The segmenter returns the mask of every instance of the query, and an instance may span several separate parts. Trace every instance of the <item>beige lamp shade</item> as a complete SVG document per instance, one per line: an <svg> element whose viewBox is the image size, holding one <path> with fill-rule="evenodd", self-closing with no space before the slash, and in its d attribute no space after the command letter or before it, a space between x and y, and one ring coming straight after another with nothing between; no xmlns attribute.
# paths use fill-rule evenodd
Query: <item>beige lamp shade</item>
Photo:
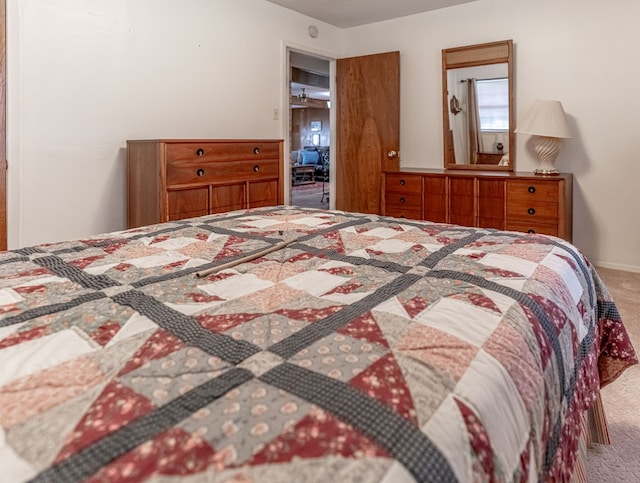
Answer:
<svg viewBox="0 0 640 483"><path fill-rule="evenodd" d="M515 130L516 133L530 134L534 135L533 142L533 148L539 162L538 168L534 170L534 174L552 175L560 173L553 166L558 153L561 138L571 138L564 110L560 101L550 100L536 100L531 108Z"/></svg>
<svg viewBox="0 0 640 483"><path fill-rule="evenodd" d="M560 138L571 138L564 109L560 101L550 100L536 100L529 111L519 124L515 132L521 133Z"/></svg>

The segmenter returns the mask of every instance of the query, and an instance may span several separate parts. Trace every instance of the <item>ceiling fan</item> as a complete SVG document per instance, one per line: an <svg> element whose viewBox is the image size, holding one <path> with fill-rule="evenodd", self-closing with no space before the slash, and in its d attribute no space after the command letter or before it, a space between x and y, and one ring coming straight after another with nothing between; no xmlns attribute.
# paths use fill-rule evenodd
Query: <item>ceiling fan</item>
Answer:
<svg viewBox="0 0 640 483"><path fill-rule="evenodd" d="M298 94L292 93L290 99L290 106L293 108L328 108L330 104L329 99L326 100L320 97L325 93L323 92L318 93L314 87L299 87L300 90ZM313 96L307 92L309 88ZM327 90L327 95L329 94Z"/></svg>
<svg viewBox="0 0 640 483"><path fill-rule="evenodd" d="M306 88L302 87L302 92L297 96L299 101L302 102L307 102L310 98L308 94L306 92Z"/></svg>

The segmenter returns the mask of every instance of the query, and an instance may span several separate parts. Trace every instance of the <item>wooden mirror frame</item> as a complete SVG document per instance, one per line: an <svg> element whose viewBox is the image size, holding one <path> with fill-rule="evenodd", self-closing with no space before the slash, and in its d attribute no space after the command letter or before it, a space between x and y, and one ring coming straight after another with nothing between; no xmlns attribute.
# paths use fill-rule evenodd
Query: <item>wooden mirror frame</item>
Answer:
<svg viewBox="0 0 640 483"><path fill-rule="evenodd" d="M445 169L468 169L494 171L514 171L515 161L515 147L514 86L513 63L513 40L508 40L451 48L442 50L442 94L443 130L444 164ZM457 164L451 161L456 159L453 153L453 141L449 121L449 104L447 71L453 69L507 63L509 83L509 130L508 134L509 146L509 166L502 166L487 164Z"/></svg>

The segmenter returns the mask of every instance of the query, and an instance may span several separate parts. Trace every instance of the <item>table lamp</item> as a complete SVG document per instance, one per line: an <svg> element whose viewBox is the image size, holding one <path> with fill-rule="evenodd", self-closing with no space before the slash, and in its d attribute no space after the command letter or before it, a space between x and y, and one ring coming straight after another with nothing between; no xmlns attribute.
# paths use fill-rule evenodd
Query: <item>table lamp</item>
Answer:
<svg viewBox="0 0 640 483"><path fill-rule="evenodd" d="M559 151L559 146L562 138L571 138L564 110L560 101L548 100L536 100L531 108L515 131L516 133L533 134L533 148L539 163L533 173L541 175L556 175L560 172L555 168L554 163Z"/></svg>

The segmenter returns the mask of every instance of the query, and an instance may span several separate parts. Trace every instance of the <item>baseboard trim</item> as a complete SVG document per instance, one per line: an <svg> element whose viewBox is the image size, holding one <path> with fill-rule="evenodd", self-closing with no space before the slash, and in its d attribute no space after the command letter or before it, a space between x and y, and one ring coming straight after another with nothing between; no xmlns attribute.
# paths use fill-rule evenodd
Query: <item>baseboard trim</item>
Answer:
<svg viewBox="0 0 640 483"><path fill-rule="evenodd" d="M640 266L622 264L606 262L594 262L593 265L599 267L610 269L625 271L629 272L640 273Z"/></svg>

